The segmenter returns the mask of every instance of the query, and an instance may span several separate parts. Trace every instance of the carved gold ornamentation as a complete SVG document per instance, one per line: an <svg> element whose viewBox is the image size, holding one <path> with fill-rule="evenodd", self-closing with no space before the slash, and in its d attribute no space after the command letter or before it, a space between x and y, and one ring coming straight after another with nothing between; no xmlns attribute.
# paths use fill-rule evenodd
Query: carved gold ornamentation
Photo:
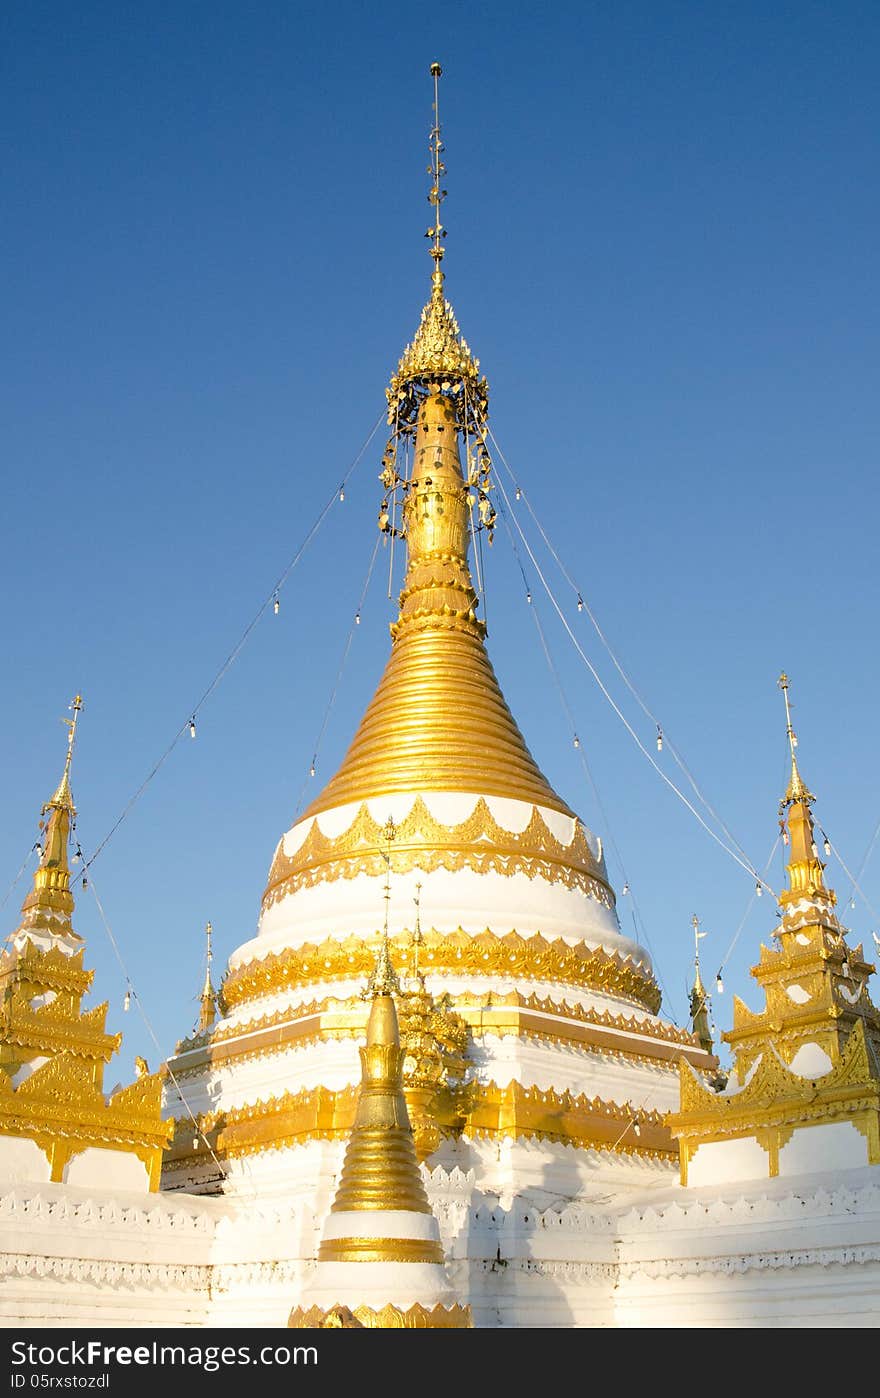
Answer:
<svg viewBox="0 0 880 1398"><path fill-rule="evenodd" d="M58 1054L14 1088L8 1076L0 1071L0 1133L31 1138L45 1153L50 1163L52 1180L61 1182L65 1167L72 1157L88 1147L123 1150L136 1154L148 1168L151 1188L157 1189L162 1153L173 1135L173 1123L161 1120L162 1074L145 1075L106 1100L90 1063L69 1054Z"/></svg>
<svg viewBox="0 0 880 1398"><path fill-rule="evenodd" d="M677 1151L661 1113L571 1093L525 1087L514 1080L503 1088L494 1083L470 1083L460 1092L440 1093L436 1111L444 1135L498 1138L548 1139L583 1148L606 1149L653 1158L674 1159ZM320 1086L226 1111L209 1113L199 1118L199 1130L208 1136L218 1157L235 1157L297 1145L313 1139L341 1139L351 1130L358 1090L351 1086L336 1092ZM172 1152L176 1164L189 1152L183 1128Z"/></svg>
<svg viewBox="0 0 880 1398"><path fill-rule="evenodd" d="M314 1306L304 1310L298 1306L292 1310L288 1322L288 1328L372 1328L395 1329L446 1328L473 1328L472 1314L469 1306L454 1305L447 1307L439 1305L429 1309L417 1304L405 1311L390 1304L378 1309L358 1305L352 1310L347 1307L337 1306L326 1309Z"/></svg>
<svg viewBox="0 0 880 1398"><path fill-rule="evenodd" d="M828 1073L811 1080L792 1072L771 1045L766 1048L746 1085L730 1096L714 1093L684 1060L680 1066L681 1110L666 1117L670 1129L679 1139L681 1150L682 1183L686 1185L688 1163L700 1144L754 1136L771 1155L769 1173L778 1173L778 1152L797 1127L852 1121L868 1141L868 1163L880 1163L878 1127L880 1120L880 1081L873 1070L863 1022L858 1020L838 1061Z"/></svg>
<svg viewBox="0 0 880 1398"><path fill-rule="evenodd" d="M392 412L398 396L414 378L468 380L474 392L487 391L485 379L480 375L479 363L462 337L452 306L443 296L442 287L435 286L430 300L423 309L418 329L411 343L406 347L387 391L389 405Z"/></svg>
<svg viewBox="0 0 880 1398"><path fill-rule="evenodd" d="M594 858L580 821L576 821L572 841L565 845L554 836L538 809L534 808L528 825L520 832L507 831L496 821L486 800L479 797L470 815L462 822L447 826L434 818L423 799L417 796L409 813L397 824L393 858L394 873L400 874L418 868L428 873L441 868L454 873L465 868L481 873L497 873L508 876L519 872L583 891L606 907L614 907L614 897L606 880L603 860ZM326 837L315 819L305 839L293 855L285 855L281 844L273 863L263 901L264 910L299 889L364 874L379 878L386 870L382 823L373 818L366 802L362 803L348 828L338 837Z"/></svg>
<svg viewBox="0 0 880 1398"><path fill-rule="evenodd" d="M764 991L765 1008L756 1014L735 998L732 1030L722 1035L734 1054L736 1081L746 1085L728 1096L710 1091L689 1067L681 1066L681 1110L668 1119L679 1140L682 1182L686 1182L690 1159L702 1143L752 1136L768 1153L768 1173L778 1173L780 1153L796 1128L851 1121L865 1137L869 1162L880 1162L880 1014L866 990L875 968L864 959L862 945L850 949L834 909L836 894L824 882L824 866L819 858L812 807L816 799L801 778L795 753L797 742L792 726L786 674L779 679L785 702L792 775L779 809L781 833L791 850L787 868L789 887L778 895L782 915L773 950L763 945L751 974ZM821 1050L831 1067L810 1079L790 1069L802 1049Z"/></svg>
<svg viewBox="0 0 880 1398"><path fill-rule="evenodd" d="M471 935L459 929L452 933L425 932L418 963L423 972L446 971L458 974L518 977L588 988L635 1001L656 1015L662 1002L658 986L633 960L599 948L591 949L581 944L571 947L560 939L549 941L538 934L525 938L514 932L501 937L489 931ZM369 941L351 936L343 941L328 939L319 944L307 944L243 964L229 974L223 984L224 1001L229 1008L298 986L369 975L374 962L379 938ZM414 953L409 933L390 938L394 962L401 975L413 967Z"/></svg>
<svg viewBox="0 0 880 1398"><path fill-rule="evenodd" d="M403 1085L418 1160L423 1161L438 1147L441 1131L435 1108L437 1096L442 1087L455 1087L463 1080L467 1067L468 1028L465 1022L452 1008L452 996L431 997L422 982L416 988L401 995L397 1002L401 1044L404 1050Z"/></svg>
<svg viewBox="0 0 880 1398"><path fill-rule="evenodd" d="M5 995L12 980L20 982L26 990L32 987L31 996L50 990L55 992L81 996L92 984L94 972L83 967L84 946L71 956L56 946L41 951L29 937L23 945L6 949L0 956L0 994Z"/></svg>
<svg viewBox="0 0 880 1398"><path fill-rule="evenodd" d="M82 699L78 694L71 704L66 761L60 784L42 810L40 864L35 873L33 889L22 904L22 921L0 957L0 1134L30 1139L47 1155L52 1182L63 1182L67 1166L75 1156L91 1148L131 1153L145 1164L151 1191L158 1188L162 1155L173 1134L173 1123L162 1120L162 1075L139 1070L137 1082L105 1098L103 1086L104 1067L121 1045L122 1035L105 1032L106 1002L84 1012L80 1004L94 977L83 965L84 948L70 951L81 940L73 930L68 846L76 815L70 784L71 758Z"/></svg>

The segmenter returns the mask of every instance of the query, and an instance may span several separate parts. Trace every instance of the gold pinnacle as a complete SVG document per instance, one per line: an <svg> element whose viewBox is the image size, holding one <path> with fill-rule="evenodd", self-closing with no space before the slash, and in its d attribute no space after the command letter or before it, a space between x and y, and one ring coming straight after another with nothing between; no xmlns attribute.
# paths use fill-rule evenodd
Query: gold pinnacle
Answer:
<svg viewBox="0 0 880 1398"><path fill-rule="evenodd" d="M789 698L789 678L784 670L777 681L778 687L782 690L785 704L787 730L791 759L791 776L785 796L781 804L781 809L795 801L811 803L815 800L800 776L795 753L797 746L797 737L793 729L791 718L791 708Z"/></svg>
<svg viewBox="0 0 880 1398"><path fill-rule="evenodd" d="M444 149L442 142L439 112L439 78L442 72L441 64L433 62L430 71L434 81L434 100L433 107L434 119L430 136L431 163L429 167L432 182L428 198L434 209L434 226L426 231L426 237L432 240L430 255L434 261L435 268L433 276L434 291L437 296L442 293L443 277L440 265L444 255L442 240L447 234L440 221L440 206L446 196L446 191L441 188L441 180L446 168L441 159L441 155Z"/></svg>
<svg viewBox="0 0 880 1398"><path fill-rule="evenodd" d="M383 830L388 849L384 854L386 865L386 872L384 892L385 908L384 927L376 962L364 992L364 997L374 999L378 996L400 994L400 984L390 958L389 933L390 880L391 872L391 846L397 834L397 828L390 814Z"/></svg>

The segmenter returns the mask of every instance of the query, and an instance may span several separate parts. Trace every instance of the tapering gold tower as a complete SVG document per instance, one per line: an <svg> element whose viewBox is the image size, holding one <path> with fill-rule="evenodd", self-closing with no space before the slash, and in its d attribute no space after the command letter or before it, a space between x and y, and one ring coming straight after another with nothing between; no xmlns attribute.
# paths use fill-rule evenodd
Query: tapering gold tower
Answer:
<svg viewBox="0 0 880 1398"><path fill-rule="evenodd" d="M60 1183L70 1178L85 1182L91 1162L107 1153L134 1155L144 1166L144 1184L154 1191L158 1186L162 1152L173 1132L173 1124L161 1121L161 1075L142 1074L134 1084L106 1098L102 1089L104 1068L121 1046L122 1035L106 1032L107 1002L85 1011L80 1005L95 975L83 967L84 944L71 925L74 908L68 845L76 817L70 782L72 756L82 698L77 694L71 705L66 758L62 777L51 799L42 806L40 860L31 889L22 906L22 919L0 955L0 1158L12 1168Z"/></svg>
<svg viewBox="0 0 880 1398"><path fill-rule="evenodd" d="M601 839L587 827L538 766L505 700L487 652L482 565L496 527L486 379L460 331L444 285L444 166L438 107L439 65L435 64L431 158L430 297L386 390L389 436L381 463L379 525L391 565L406 562L385 670L338 768L276 845L263 895L258 933L230 956L218 1021L179 1044L172 1066L182 1089L168 1104L180 1121L195 1109L217 1160L248 1154L263 1164L274 1150L346 1138L356 1116L357 1058L337 1053L332 1041L362 1035L365 1017L357 989L382 953L392 957L408 990L396 1002L404 1048L404 1090L420 1162L445 1151L484 1161L499 1142L548 1141L551 1149L632 1154L666 1170L677 1154L661 1115L677 1088L675 1066L681 1053L708 1070L715 1062L692 1033L658 1017L662 998L648 950L622 930ZM254 1102L246 1085L225 1091L256 1052L297 1055L291 1086ZM208 1185L206 1165L186 1148L192 1134L180 1132L180 1148L165 1162L169 1186ZM391 928L377 922L378 891L393 863L396 894ZM631 1068L647 1058L656 1069L657 1092L649 1106ZM412 926L417 897L426 925ZM572 1163L587 1170L586 1153Z"/></svg>
<svg viewBox="0 0 880 1398"><path fill-rule="evenodd" d="M360 1049L361 1079L354 1120L333 1202L320 1245L315 1276L288 1322L291 1327L361 1326L367 1328L472 1328L471 1308L457 1304L446 1276L438 1226L430 1206L418 1163L403 1087L403 1057L395 1001L401 990L387 952L385 938L365 993L370 1000L365 1046Z"/></svg>
<svg viewBox="0 0 880 1398"><path fill-rule="evenodd" d="M70 782L70 773L78 719L83 706L82 696L77 694L71 702L72 719L63 719L68 728L67 752L62 777L53 795L42 807L41 816L42 843L39 866L34 876L32 889L22 904L22 927L36 932L78 939L71 926L74 901L70 890L69 841L77 817Z"/></svg>
<svg viewBox="0 0 880 1398"><path fill-rule="evenodd" d="M785 1172L785 1150L805 1128L835 1127L837 1139L853 1140L853 1160L880 1164L880 1014L866 989L875 967L864 958L862 945L848 946L845 929L835 912L836 894L826 885L812 811L815 799L801 777L796 756L797 739L792 728L788 676L783 672L778 682L784 696L792 774L780 806L781 826L791 849L786 867L788 886L778 896L781 919L773 933L775 948L761 947L759 961L750 972L765 994L765 1010L754 1014L735 996L732 1030L722 1035L735 1057L728 1093L712 1093L688 1064L681 1065L681 1109L669 1122L679 1140L683 1183L698 1150L707 1144L753 1137L765 1152L769 1176ZM801 1158L799 1139L790 1151L789 1172ZM848 1133L851 1127L862 1137L862 1144Z"/></svg>

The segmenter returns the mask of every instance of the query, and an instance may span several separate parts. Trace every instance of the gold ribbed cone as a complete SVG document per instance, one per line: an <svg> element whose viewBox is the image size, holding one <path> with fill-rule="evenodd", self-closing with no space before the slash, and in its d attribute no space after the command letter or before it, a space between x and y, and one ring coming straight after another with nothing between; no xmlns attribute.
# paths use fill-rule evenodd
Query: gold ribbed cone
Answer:
<svg viewBox="0 0 880 1398"><path fill-rule="evenodd" d="M409 565L400 599L400 615L392 630L392 651L383 676L339 770L305 813L304 819L333 807L398 792L455 791L512 798L574 815L540 771L506 703L484 645L484 625L476 619L477 599L466 561L470 526L468 490L462 477L453 411L448 399L436 393L420 408L411 484L404 509Z"/></svg>
<svg viewBox="0 0 880 1398"><path fill-rule="evenodd" d="M373 998L367 1029L366 1046L360 1050L362 1073L357 1109L331 1214L373 1211L423 1215L432 1213L419 1168L402 1085L403 1050L400 1045L396 1010L391 995L381 993ZM319 1248L318 1261L404 1261L443 1264L443 1253L438 1239L422 1237L377 1238L368 1230L361 1232L355 1228L349 1236L324 1238Z"/></svg>
<svg viewBox="0 0 880 1398"><path fill-rule="evenodd" d="M539 769L507 705L481 639L459 631L434 629L408 634L395 642L382 679L339 770L305 813L304 819L334 807L396 792L455 791L514 798L573 815Z"/></svg>

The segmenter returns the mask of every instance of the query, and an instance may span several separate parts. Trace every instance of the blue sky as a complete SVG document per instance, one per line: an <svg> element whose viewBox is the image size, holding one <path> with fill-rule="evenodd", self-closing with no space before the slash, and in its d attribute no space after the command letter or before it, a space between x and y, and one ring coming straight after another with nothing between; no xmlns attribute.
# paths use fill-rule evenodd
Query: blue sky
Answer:
<svg viewBox="0 0 880 1398"><path fill-rule="evenodd" d="M700 791L759 868L772 849L787 759L779 670L790 673L802 771L818 797L817 815L852 874L868 859L847 924L870 945L880 906L876 610L879 297L877 292L880 15L873 4L615 4L401 6L7 4L0 19L0 99L3 129L2 613L5 654L0 766L0 897L14 880L63 763L65 707L77 689L86 696L73 779L85 852L103 843L266 599L383 410L385 385L427 299L429 63L439 59L446 158L447 294L490 382L491 429L514 475L627 674L684 759ZM322 727L315 784L333 773L388 655L388 554L381 552L339 686L335 682L375 541L381 427L311 546L200 711L196 741L184 734L103 847L91 873L119 958L89 890L79 894L76 923L125 1049L106 1080L128 1077L135 1052L155 1063L193 1026L206 920L213 921L218 963L254 932L273 845L293 820ZM703 967L714 974L744 918L714 1009L719 1030L729 1027L731 994L762 1003L747 971L773 924L773 906L655 772L579 657L518 545L556 673L548 670L504 528L486 561L490 653L511 707L546 775L606 840L623 925L652 949L670 1017L685 1022L694 912L707 930ZM520 503L516 514L583 649L648 751L713 824L617 671ZM29 881L23 876L1 910L10 932ZM850 884L835 855L827 873L843 898ZM126 974L138 1003L122 1015ZM778 851L767 881L783 883Z"/></svg>

